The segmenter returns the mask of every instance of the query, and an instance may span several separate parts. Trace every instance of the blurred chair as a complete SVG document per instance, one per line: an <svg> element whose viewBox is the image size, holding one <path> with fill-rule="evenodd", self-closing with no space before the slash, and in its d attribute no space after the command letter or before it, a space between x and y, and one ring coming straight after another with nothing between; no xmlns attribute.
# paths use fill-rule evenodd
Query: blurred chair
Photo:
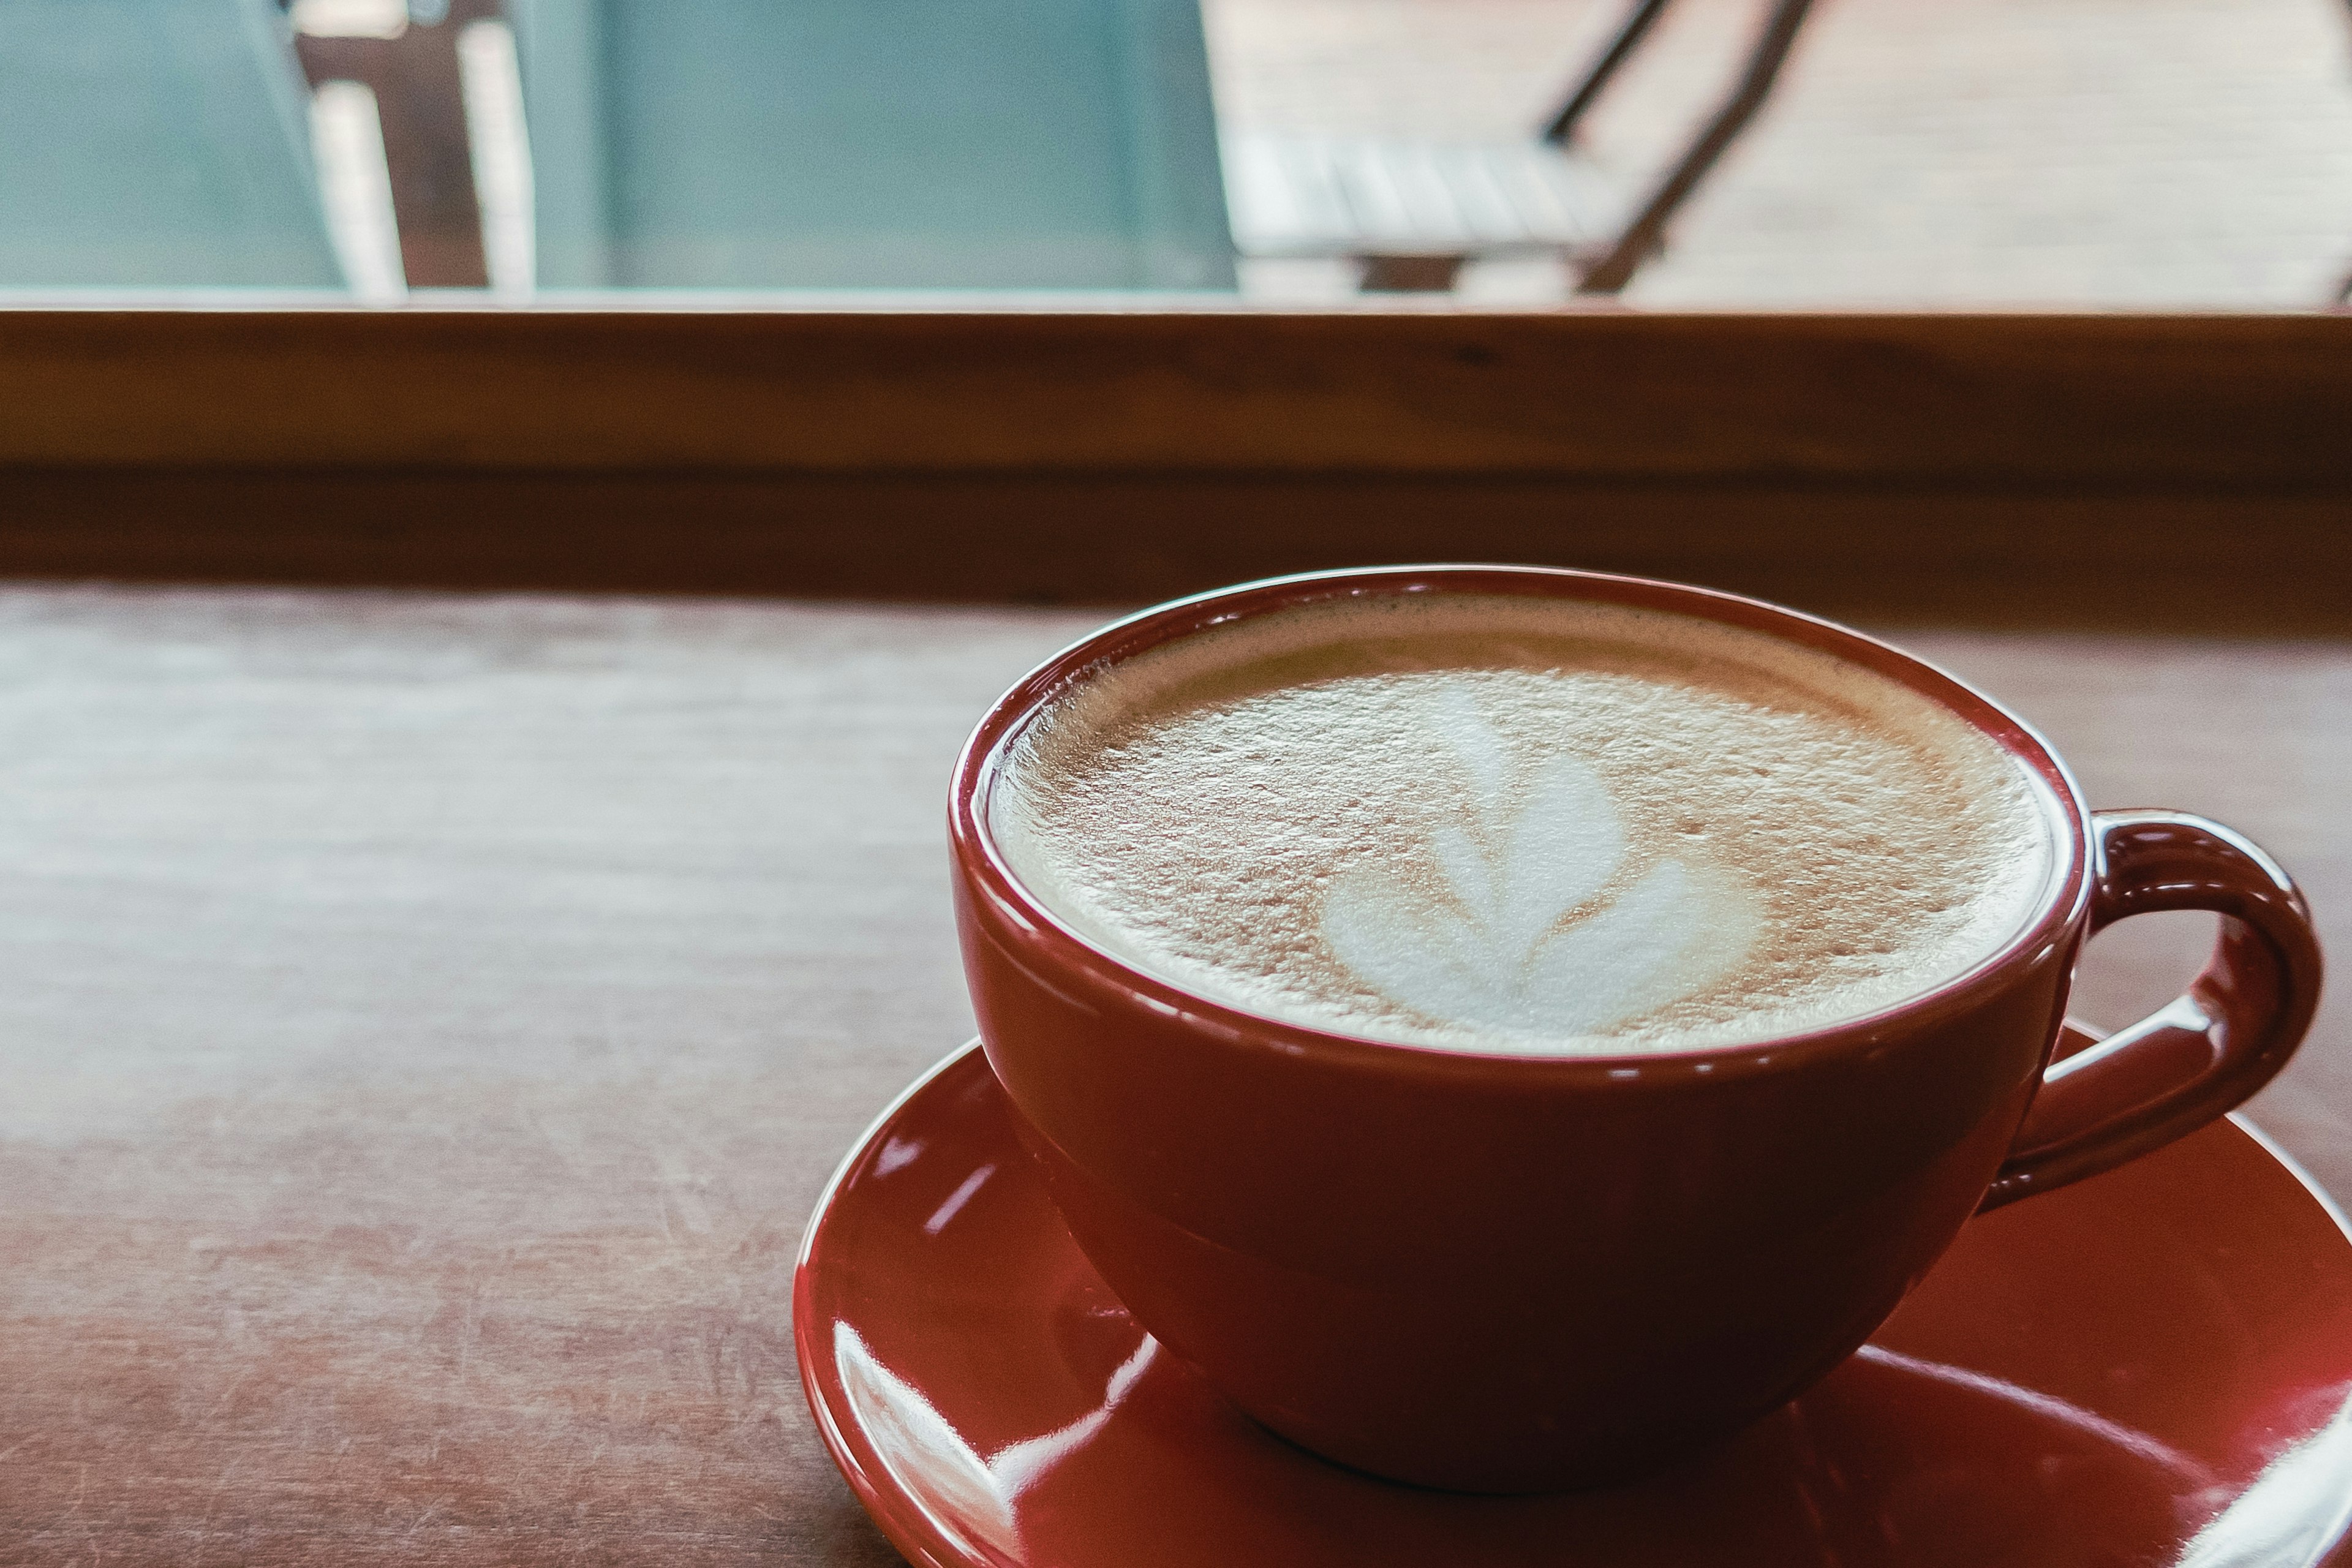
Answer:
<svg viewBox="0 0 2352 1568"><path fill-rule="evenodd" d="M541 287L1231 289L1235 278L1197 0L509 0L520 48L533 174Z"/></svg>
<svg viewBox="0 0 2352 1568"><path fill-rule="evenodd" d="M283 16L271 0L0 0L0 287L342 287L343 279L326 227L312 167L301 84Z"/></svg>
<svg viewBox="0 0 2352 1568"><path fill-rule="evenodd" d="M1334 258L1361 261L1365 289L1437 289L1451 288L1463 263L1483 257L1562 254L1575 269L1580 292L1614 294L1661 246L1668 221L1765 102L1810 9L1811 0L1774 0L1733 87L1653 189L1630 204L1570 148L1575 128L1664 11L1669 0L1635 0L1626 17L1536 138L1490 144L1259 133L1227 135L1227 174L1235 237L1244 255L1271 258Z"/></svg>

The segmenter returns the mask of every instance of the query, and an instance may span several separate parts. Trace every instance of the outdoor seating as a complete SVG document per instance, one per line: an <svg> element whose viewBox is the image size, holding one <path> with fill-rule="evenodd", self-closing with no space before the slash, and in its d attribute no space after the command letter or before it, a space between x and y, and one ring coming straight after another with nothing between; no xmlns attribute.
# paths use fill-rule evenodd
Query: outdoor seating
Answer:
<svg viewBox="0 0 2352 1568"><path fill-rule="evenodd" d="M1617 191L1573 149L1573 131L1661 17L1670 0L1636 0L1630 13L1537 136L1523 142L1486 144L1260 132L1229 136L1225 151L1234 232L1244 255L1270 258L1336 258L1361 262L1363 287L1377 289L1450 289L1465 262L1484 258L1552 253L1568 258L1583 293L1615 293L1660 247L1668 221L1763 106L1810 8L1810 0L1776 0L1730 91L1652 189L1635 197Z"/></svg>

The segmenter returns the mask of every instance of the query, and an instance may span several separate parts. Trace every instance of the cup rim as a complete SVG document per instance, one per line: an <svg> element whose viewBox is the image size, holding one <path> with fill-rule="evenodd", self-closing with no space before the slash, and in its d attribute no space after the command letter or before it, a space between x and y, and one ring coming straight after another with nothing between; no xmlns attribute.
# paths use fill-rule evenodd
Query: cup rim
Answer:
<svg viewBox="0 0 2352 1568"><path fill-rule="evenodd" d="M1992 698L1933 663L1846 626L1756 598L1658 579L1556 567L1493 563L1433 563L1343 568L1259 579L1168 601L1117 619L1069 645L1032 669L992 704L966 742L951 777L949 804L950 848L970 892L996 909L995 935L1051 965L1054 984L1186 1021L1230 1042L1320 1062L1453 1079L1541 1075L1629 1084L1713 1079L1786 1068L1868 1047L1974 1007L2013 973L2078 930L2091 894L2090 809L2066 764L2035 729ZM1865 1015L1757 1040L1677 1049L1540 1053L1496 1051L1382 1039L1302 1024L1213 998L1116 956L1073 929L1024 885L989 832L986 805L1008 742L1050 700L1098 668L1216 626L1322 600L1450 592L1580 599L1687 615L1775 637L1843 658L1899 681L1958 714L2021 763L2050 791L2064 826L2035 911L2001 944L1956 976Z"/></svg>

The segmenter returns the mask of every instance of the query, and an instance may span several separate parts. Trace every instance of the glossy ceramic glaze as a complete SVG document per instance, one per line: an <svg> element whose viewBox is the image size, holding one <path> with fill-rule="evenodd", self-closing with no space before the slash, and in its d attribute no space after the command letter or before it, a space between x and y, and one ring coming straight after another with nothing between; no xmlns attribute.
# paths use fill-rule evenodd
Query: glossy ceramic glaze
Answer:
<svg viewBox="0 0 2352 1568"><path fill-rule="evenodd" d="M1756 602L1641 580L1523 568L1408 568L1286 579L1169 605L1107 628L1024 679L983 721L958 769L950 808L965 967L983 1038L1018 1134L1093 1268L1160 1342L1265 1425L1319 1453L1384 1476L1480 1491L1529 1490L1625 1476L1774 1410L1853 1352L1934 1263L1971 1213L2103 1169L2220 1115L2274 1072L2306 1026L2318 990L2318 956L2300 899L2280 870L2224 828L2161 812L2093 821L2063 766L2020 721L1935 669L1861 635ZM1895 1008L1819 1032L1702 1053L1569 1058L1496 1056L1365 1042L1228 1008L1132 969L1069 931L1022 889L988 840L987 797L1000 750L1045 701L1091 668L1211 625L1316 599L1450 590L1601 600L1710 617L1825 650L1914 686L2009 749L2046 790L2059 844L2040 913L2005 947L1954 982ZM2176 1008L2063 1068L2030 1122L2084 933L2141 908L2213 907L2230 918L2212 973Z"/></svg>
<svg viewBox="0 0 2352 1568"><path fill-rule="evenodd" d="M1428 1564L1802 1568L2294 1568L2352 1558L2340 1545L2352 1515L2352 1242L2324 1202L2249 1131L2225 1121L2064 1193L1970 1222L1936 1270L1864 1349L1801 1398L1719 1446L1626 1488L1536 1499L1477 1498L1384 1483L1318 1460L1255 1426L1142 1333L1075 1246L1016 1139L1001 1093L976 1047L953 1058L883 1119L845 1164L812 1221L796 1277L794 1327L803 1381L827 1445L866 1507L899 1550L926 1568L1046 1563L1057 1568L1428 1568Z"/></svg>

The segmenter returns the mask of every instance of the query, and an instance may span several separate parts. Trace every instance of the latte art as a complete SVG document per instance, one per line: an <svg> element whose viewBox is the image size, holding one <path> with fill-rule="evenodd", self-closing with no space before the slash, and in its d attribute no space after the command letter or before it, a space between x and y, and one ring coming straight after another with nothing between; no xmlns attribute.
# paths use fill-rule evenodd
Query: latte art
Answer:
<svg viewBox="0 0 2352 1568"><path fill-rule="evenodd" d="M1372 1039L1487 1050L1614 1051L1722 1046L1860 1016L1958 975L2019 929L2051 870L2045 805L2020 767L1965 721L1895 681L1774 638L1681 616L1574 603L1462 595L1306 607L1198 634L1104 670L1049 708L1007 747L990 800L990 831L1022 882L1076 932L1130 963L1234 1005Z"/></svg>
<svg viewBox="0 0 2352 1568"><path fill-rule="evenodd" d="M1612 900L1600 897L1629 859L1631 848L1617 806L1595 770L1575 758L1559 756L1518 781L1503 766L1473 767L1475 832L1454 821L1432 826L1428 851L1441 876L1417 879L1375 865L1360 865L1337 879L1324 899L1319 931L1329 952L1375 992L1433 1019L1505 1031L1585 1035L1700 990L1743 963L1759 929L1759 899L1743 879L1697 860L1663 858ZM1486 731L1493 747L1475 761L1498 763L1499 737ZM1447 731L1472 730L1481 722L1474 714Z"/></svg>

